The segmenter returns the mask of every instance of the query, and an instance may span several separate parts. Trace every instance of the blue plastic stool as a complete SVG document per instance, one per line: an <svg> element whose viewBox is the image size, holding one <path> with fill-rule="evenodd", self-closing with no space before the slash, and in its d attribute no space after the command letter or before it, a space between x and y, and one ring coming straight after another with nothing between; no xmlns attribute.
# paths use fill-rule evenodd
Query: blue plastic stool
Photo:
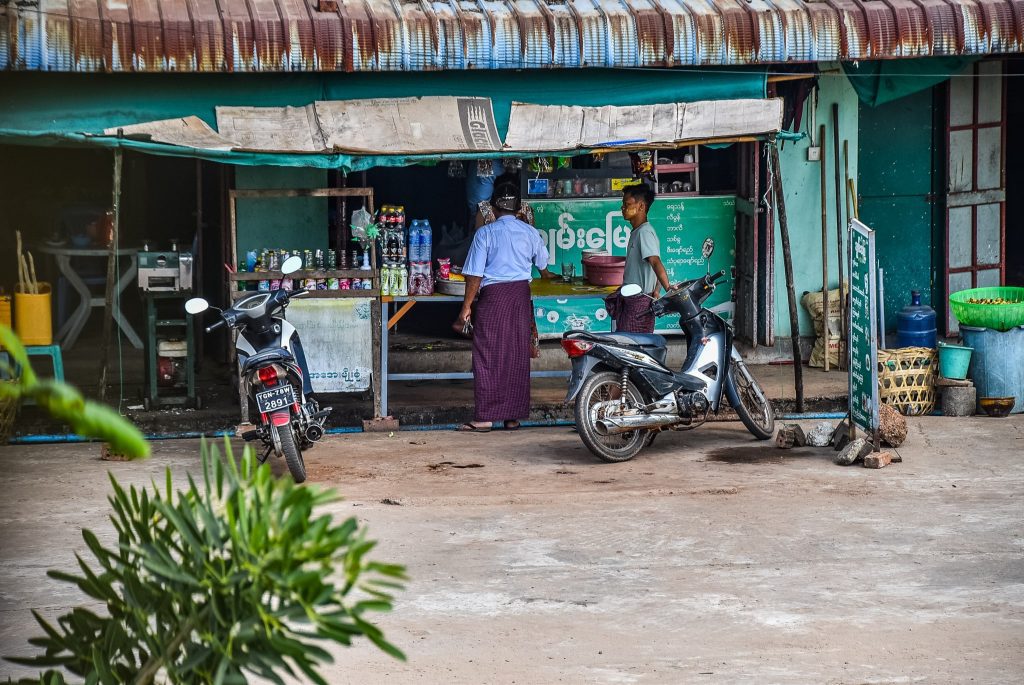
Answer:
<svg viewBox="0 0 1024 685"><path fill-rule="evenodd" d="M53 370L53 378L58 381L64 382L64 372L61 348L58 344L43 346L26 346L26 351L29 356L48 356L51 358Z"/></svg>
<svg viewBox="0 0 1024 685"><path fill-rule="evenodd" d="M27 356L49 356L52 362L54 379L58 381L64 381L64 372L61 348L57 345L50 345L46 346L25 346ZM6 364L11 365L11 360L9 354L5 351L0 351L0 357ZM23 402L26 405L34 405L35 401L27 397ZM0 373L0 377L7 378L7 373ZM15 372L21 374L16 367Z"/></svg>

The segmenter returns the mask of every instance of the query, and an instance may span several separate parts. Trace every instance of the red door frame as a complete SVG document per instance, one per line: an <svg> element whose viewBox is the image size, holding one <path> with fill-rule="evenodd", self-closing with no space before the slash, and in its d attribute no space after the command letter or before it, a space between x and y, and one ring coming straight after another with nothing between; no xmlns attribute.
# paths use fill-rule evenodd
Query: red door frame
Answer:
<svg viewBox="0 0 1024 685"><path fill-rule="evenodd" d="M1006 257L1006 210L1005 203L1006 181L1006 141L1007 83L1004 60L995 60L1001 64L1001 113L999 121L979 124L979 62L973 66L972 111L972 123L954 126L949 123L952 109L952 88L947 85L946 94L945 138L946 146L946 192L943 288L946 296L943 309L946 336L956 335L949 325L948 299L950 274L971 273L971 287L977 287L977 272L991 270L998 267L1000 272L1000 284L1005 283ZM1001 127L1000 144L1001 148L1000 179L999 188L978 190L978 139L979 129ZM949 188L950 168L950 136L954 131L972 131L972 169L971 190L951 192ZM986 204L1000 204L1000 239L999 262L992 264L978 265L978 230L977 207ZM971 206L971 262L969 266L951 268L949 263L950 241L949 208Z"/></svg>

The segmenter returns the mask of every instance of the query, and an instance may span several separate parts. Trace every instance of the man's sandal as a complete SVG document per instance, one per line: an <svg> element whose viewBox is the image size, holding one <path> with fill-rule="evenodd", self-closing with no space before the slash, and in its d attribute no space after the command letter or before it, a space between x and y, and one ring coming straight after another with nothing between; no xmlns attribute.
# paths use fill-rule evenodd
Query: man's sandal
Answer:
<svg viewBox="0 0 1024 685"><path fill-rule="evenodd" d="M468 422L462 424L455 429L458 432L487 433L492 430L491 426L483 427L474 425L474 424Z"/></svg>

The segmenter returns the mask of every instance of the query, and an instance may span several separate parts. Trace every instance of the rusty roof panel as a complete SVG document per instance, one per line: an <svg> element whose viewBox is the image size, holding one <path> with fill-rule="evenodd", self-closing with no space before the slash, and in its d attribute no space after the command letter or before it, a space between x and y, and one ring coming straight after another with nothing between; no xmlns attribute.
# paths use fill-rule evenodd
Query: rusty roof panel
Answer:
<svg viewBox="0 0 1024 685"><path fill-rule="evenodd" d="M1024 50L1024 0L25 0L0 4L0 69L71 71L205 72L222 71L424 71L428 70L605 67L656 67L761 64L955 55L1008 54Z"/></svg>

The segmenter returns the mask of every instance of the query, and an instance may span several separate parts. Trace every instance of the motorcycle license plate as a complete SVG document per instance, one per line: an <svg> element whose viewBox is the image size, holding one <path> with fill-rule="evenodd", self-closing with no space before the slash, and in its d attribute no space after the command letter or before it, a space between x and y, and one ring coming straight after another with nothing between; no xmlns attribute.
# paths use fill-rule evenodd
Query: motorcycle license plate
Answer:
<svg viewBox="0 0 1024 685"><path fill-rule="evenodd" d="M255 397L257 408L260 413L267 413L279 410L290 406L295 403L294 393L292 386L288 384L285 384L258 392Z"/></svg>

